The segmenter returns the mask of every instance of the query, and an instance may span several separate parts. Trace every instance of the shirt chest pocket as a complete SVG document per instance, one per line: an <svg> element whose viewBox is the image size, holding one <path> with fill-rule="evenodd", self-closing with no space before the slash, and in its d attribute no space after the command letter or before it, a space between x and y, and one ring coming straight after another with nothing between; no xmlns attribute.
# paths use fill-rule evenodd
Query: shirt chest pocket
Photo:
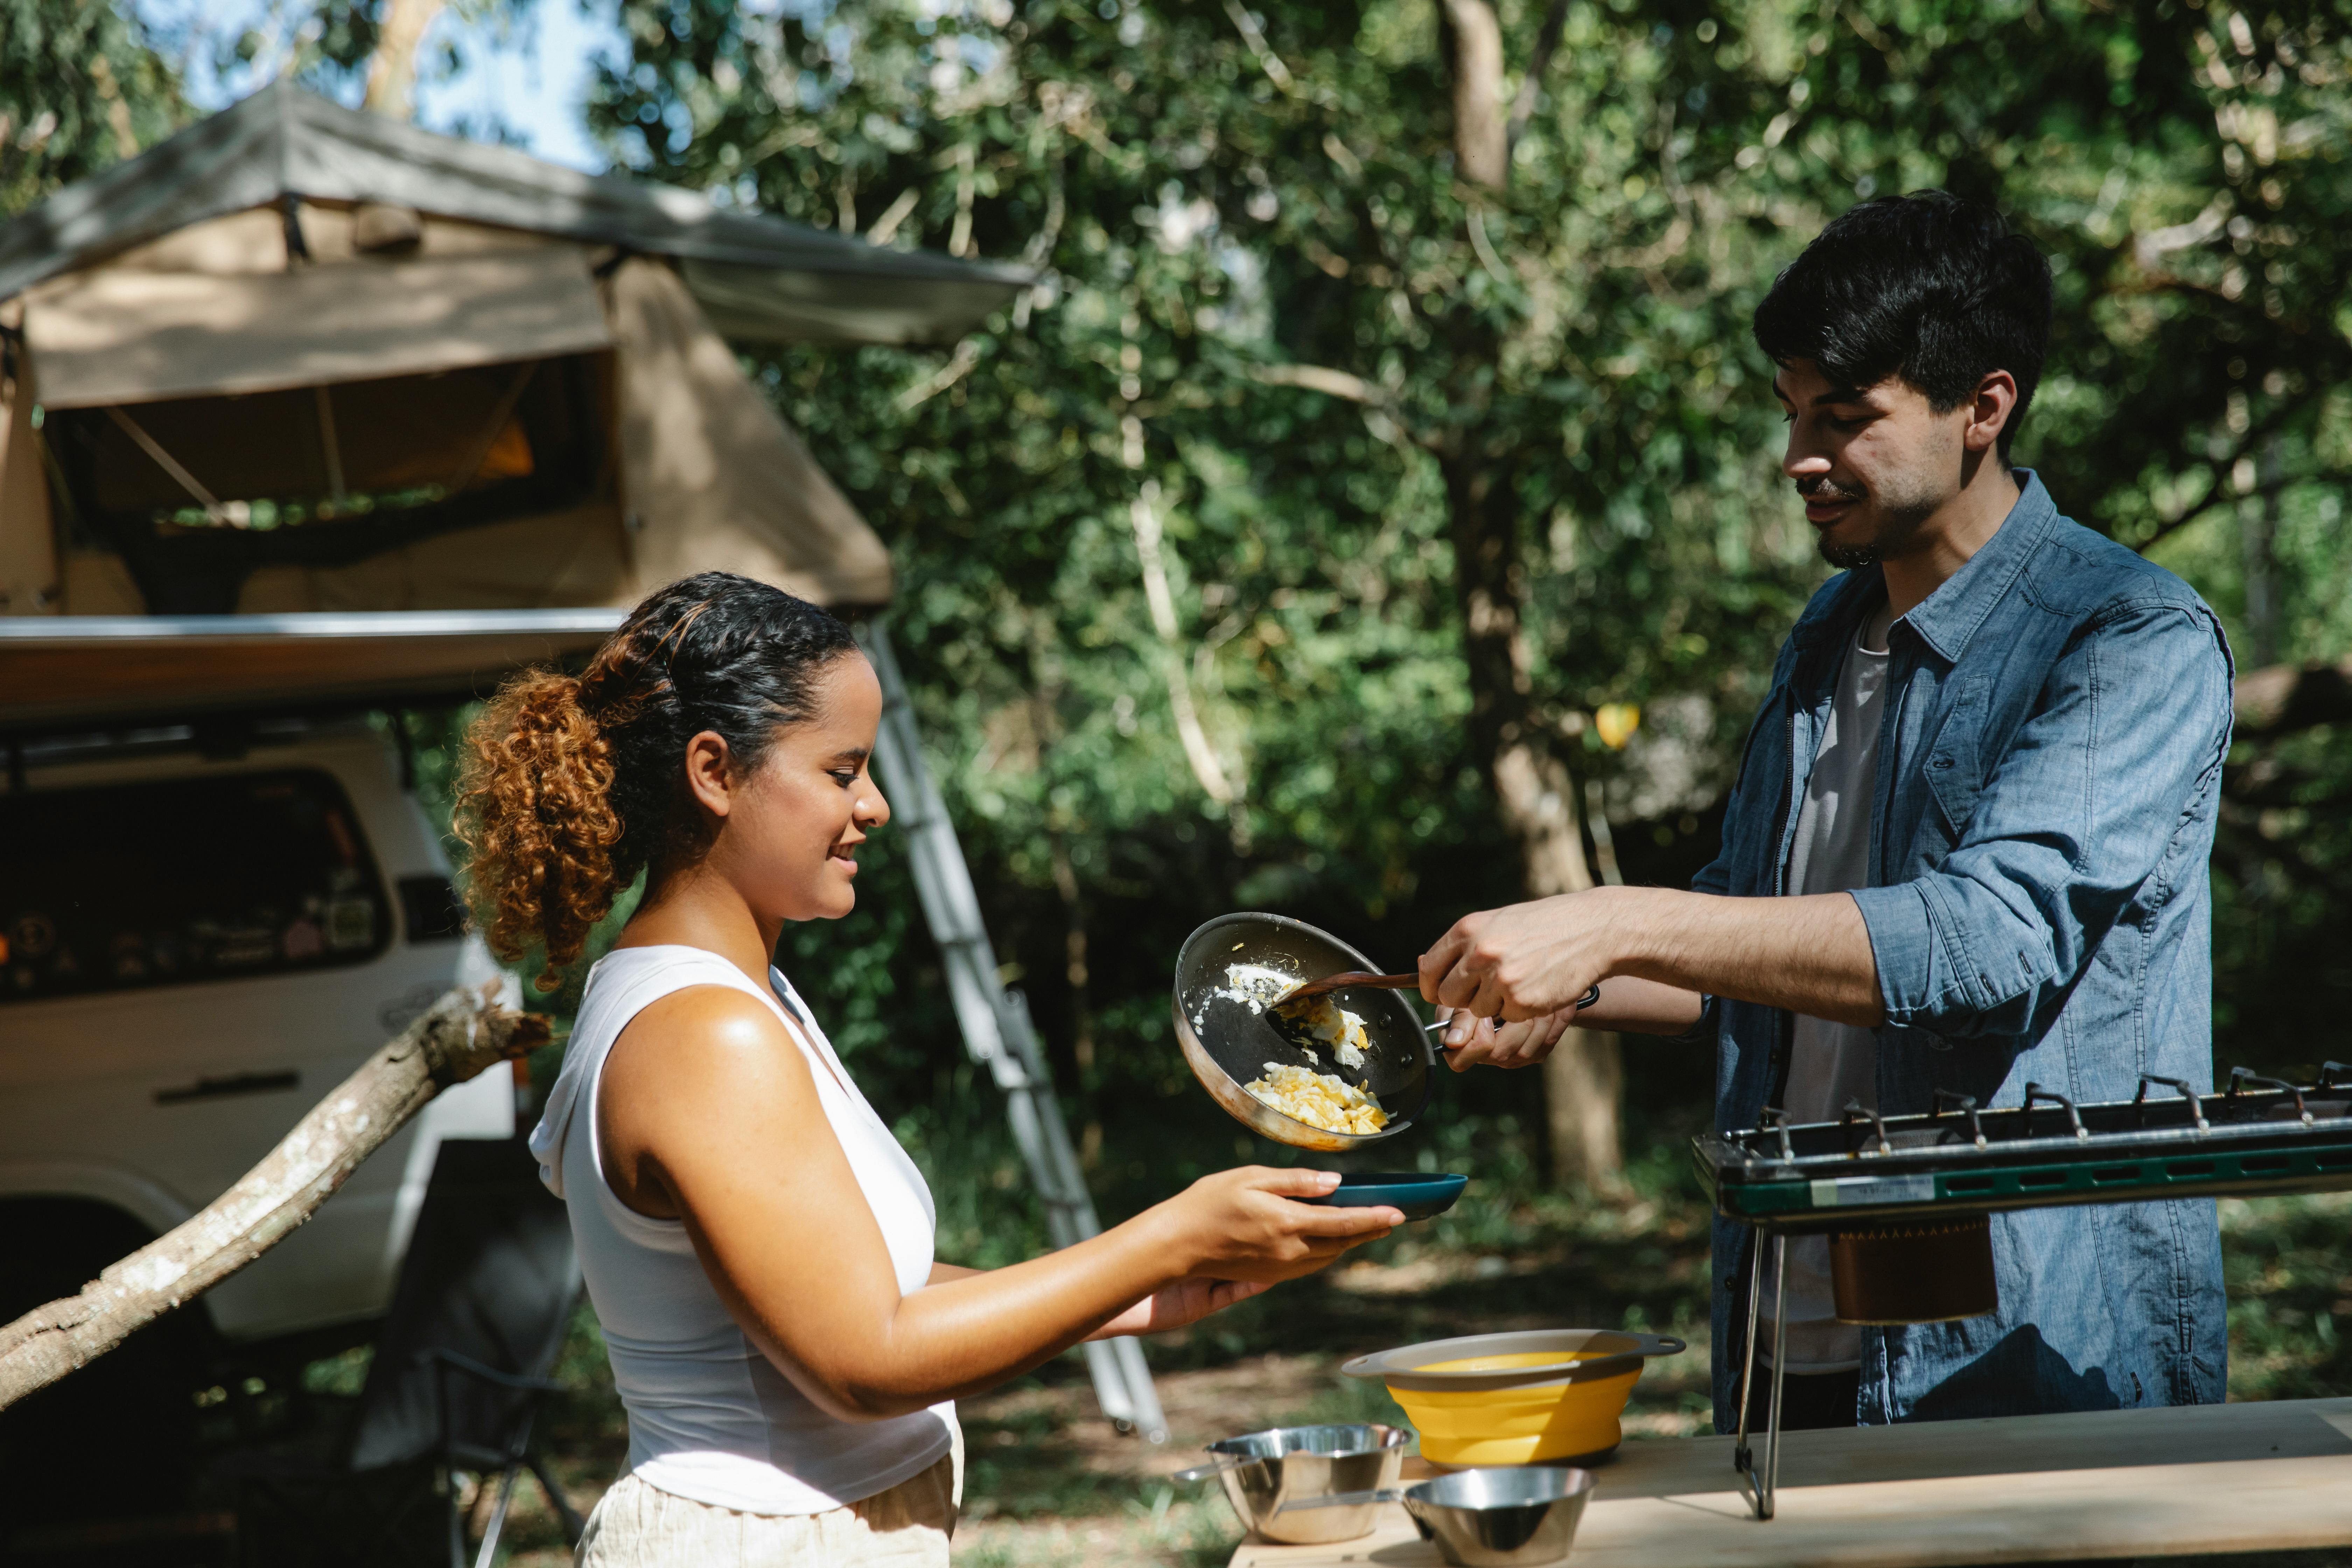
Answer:
<svg viewBox="0 0 2352 1568"><path fill-rule="evenodd" d="M1989 684L1979 678L1962 685L1927 748L1923 773L1937 826L1942 828L1947 851L1962 841L1978 808L1984 787L1983 745L1990 704Z"/></svg>

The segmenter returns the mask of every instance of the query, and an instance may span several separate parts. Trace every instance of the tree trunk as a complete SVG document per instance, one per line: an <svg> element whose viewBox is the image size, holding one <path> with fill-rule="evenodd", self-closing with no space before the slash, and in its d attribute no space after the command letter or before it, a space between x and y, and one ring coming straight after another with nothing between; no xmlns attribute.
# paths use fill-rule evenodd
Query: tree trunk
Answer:
<svg viewBox="0 0 2352 1568"><path fill-rule="evenodd" d="M2257 669L2275 664L2280 657L2281 604L2275 539L2280 518L2283 462L2280 438L2274 434L2264 442L2258 469L2262 494L2242 498L2239 502L2243 568L2244 618L2248 630L2245 663Z"/></svg>
<svg viewBox="0 0 2352 1568"><path fill-rule="evenodd" d="M2244 670L2236 677L2233 697L2237 739L2264 740L2322 725L2352 721L2352 658L2339 663L2284 664Z"/></svg>
<svg viewBox="0 0 2352 1568"><path fill-rule="evenodd" d="M1534 717L1523 615L1525 594L1515 468L1510 454L1485 451L1475 433L1475 400L1465 400L1474 418L1453 431L1440 459L1445 485L1472 703L1472 747L1493 788L1503 823L1519 849L1524 895L1539 899L1591 887L1566 765L1551 752ZM1622 1163L1619 1106L1622 1075L1621 1046L1615 1035L1570 1028L1543 1068L1546 1116L1554 1179L1562 1185L1608 1189L1620 1184ZM1508 146L1502 91L1503 61L1499 25L1488 0L1440 0L1440 14L1451 77L1455 165L1465 183L1499 191L1508 175ZM1454 344L1457 368L1491 376L1501 357L1501 340L1492 328L1474 318L1458 322Z"/></svg>
<svg viewBox="0 0 2352 1568"><path fill-rule="evenodd" d="M1621 1115L1623 1070L1621 1037L1614 1033L1572 1028L1566 1031L1543 1066L1547 1124L1554 1184L1564 1188L1615 1193L1623 1187Z"/></svg>
<svg viewBox="0 0 2352 1568"><path fill-rule="evenodd" d="M137 1330L241 1270L306 1221L370 1154L441 1091L499 1061L521 1057L550 1038L547 1020L501 1006L496 982L454 990L323 1099L264 1160L213 1204L158 1239L106 1269L77 1296L51 1302L0 1329L0 1410L58 1381L110 1350Z"/></svg>
<svg viewBox="0 0 2352 1568"><path fill-rule="evenodd" d="M1503 50L1499 21L1489 0L1441 0L1450 56L1454 146L1458 174L1468 184L1498 192L1507 182L1508 164L1507 121L1502 96Z"/></svg>
<svg viewBox="0 0 2352 1568"><path fill-rule="evenodd" d="M1593 885L1576 816L1568 768L1549 749L1531 713L1531 684L1523 622L1524 584L1518 546L1517 509L1507 459L1464 454L1443 458L1452 526L1458 596L1472 696L1471 735L1474 752L1487 773L1504 825L1520 851L1523 893L1531 899L1583 891ZM1543 1068L1546 1116L1554 1179L1562 1185L1606 1189L1620 1184L1622 1154L1618 1114L1622 1076L1621 1044L1615 1035L1572 1028L1563 1035Z"/></svg>
<svg viewBox="0 0 2352 1568"><path fill-rule="evenodd" d="M416 56L425 35L444 7L446 0L386 0L379 29L377 45L370 61L363 107L370 110L405 120L414 115L413 93Z"/></svg>

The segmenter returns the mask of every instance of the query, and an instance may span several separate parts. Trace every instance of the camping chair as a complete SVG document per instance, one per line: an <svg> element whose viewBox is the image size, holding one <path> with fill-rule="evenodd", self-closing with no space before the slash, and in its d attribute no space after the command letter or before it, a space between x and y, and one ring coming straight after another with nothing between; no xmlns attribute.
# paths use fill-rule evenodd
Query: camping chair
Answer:
<svg viewBox="0 0 2352 1568"><path fill-rule="evenodd" d="M531 1440L540 1405L560 1386L549 1379L579 1294L580 1278L565 1210L538 1182L535 1164L520 1142L444 1142L347 1438L305 1455L237 1456L221 1468L238 1482L238 1513L247 1563L415 1563L427 1560L426 1503L438 1493L449 1568L466 1568L465 1528L453 1472L470 1469L499 1489L475 1563L490 1568L520 1472L531 1472L575 1544L583 1523L551 1475Z"/></svg>

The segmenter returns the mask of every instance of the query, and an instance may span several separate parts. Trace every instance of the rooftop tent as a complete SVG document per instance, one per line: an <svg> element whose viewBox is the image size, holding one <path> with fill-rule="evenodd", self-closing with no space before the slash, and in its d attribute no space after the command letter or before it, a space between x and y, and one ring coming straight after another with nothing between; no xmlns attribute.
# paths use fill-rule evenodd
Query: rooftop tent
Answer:
<svg viewBox="0 0 2352 1568"><path fill-rule="evenodd" d="M370 204L499 229L673 258L701 275L730 337L803 342L909 342L951 336L1003 304L1029 279L1024 272L923 252L893 250L771 216L721 208L689 192L614 175L592 176L515 152L431 133L402 121L344 108L280 81L137 157L66 190L0 229L0 300L54 276L93 266L211 218L276 206L284 196L350 208Z"/></svg>
<svg viewBox="0 0 2352 1568"><path fill-rule="evenodd" d="M742 340L900 342L953 334L1010 299L1025 275L936 255L892 250L625 178L592 176L335 105L281 82L0 227L0 616L264 613L619 605L686 570L730 565L835 605L878 605L891 591L887 552L741 372L718 330Z"/></svg>

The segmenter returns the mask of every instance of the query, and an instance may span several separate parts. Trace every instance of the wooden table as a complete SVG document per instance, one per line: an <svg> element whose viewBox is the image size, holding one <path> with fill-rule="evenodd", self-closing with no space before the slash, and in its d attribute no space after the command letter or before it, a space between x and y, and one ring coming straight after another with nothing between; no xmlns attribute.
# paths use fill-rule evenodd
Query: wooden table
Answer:
<svg viewBox="0 0 2352 1568"><path fill-rule="evenodd" d="M1577 1568L1792 1568L1864 1563L1880 1568L2301 1551L2352 1545L2352 1398L1940 1422L1787 1434L1774 1521L1757 1522L1735 1481L1729 1436L1630 1441L1601 1467L1570 1561ZM1444 1563L1434 1544L1423 1542L1401 1507L1390 1506L1372 1536L1326 1546L1281 1546L1247 1540L1232 1558L1232 1568L1318 1568L1346 1563L1418 1568Z"/></svg>

